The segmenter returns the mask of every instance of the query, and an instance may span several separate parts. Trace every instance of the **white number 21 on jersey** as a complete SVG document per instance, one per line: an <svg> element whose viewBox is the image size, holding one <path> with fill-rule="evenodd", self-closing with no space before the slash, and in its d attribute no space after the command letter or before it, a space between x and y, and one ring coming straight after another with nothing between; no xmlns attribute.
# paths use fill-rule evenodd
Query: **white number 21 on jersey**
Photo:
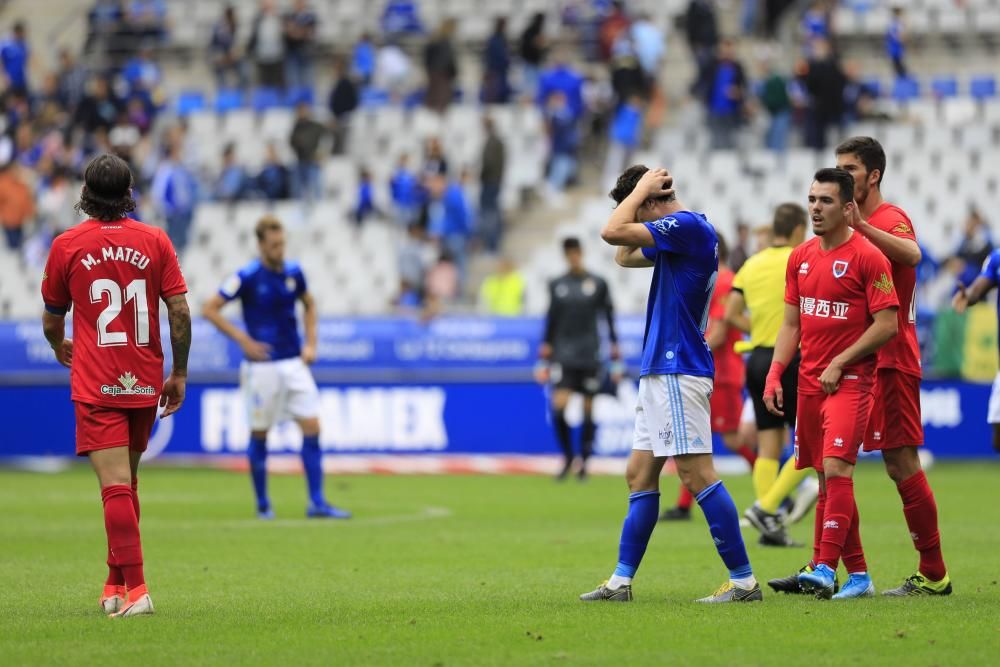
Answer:
<svg viewBox="0 0 1000 667"><path fill-rule="evenodd" d="M123 297L125 303L133 302L135 311L135 341L138 346L149 345L150 336L149 313L146 291L146 280L142 279L133 280L123 289L113 280L104 278L95 280L90 287L90 298L92 303L102 303L104 294L108 295L108 304L97 319L98 346L122 346L128 343L127 335L125 331L111 332L107 330L108 325L117 318L122 309Z"/></svg>

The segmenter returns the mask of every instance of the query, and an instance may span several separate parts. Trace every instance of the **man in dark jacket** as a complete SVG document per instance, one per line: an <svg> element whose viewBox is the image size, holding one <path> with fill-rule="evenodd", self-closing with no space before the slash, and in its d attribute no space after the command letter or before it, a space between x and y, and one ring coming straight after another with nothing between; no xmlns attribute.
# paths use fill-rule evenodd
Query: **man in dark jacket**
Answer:
<svg viewBox="0 0 1000 667"><path fill-rule="evenodd" d="M295 173L294 184L296 196L308 202L312 202L320 196L320 170L317 158L318 147L323 138L326 131L323 125L312 118L311 110L308 103L303 102L297 105L297 118L292 130L290 141L291 147L297 158Z"/></svg>
<svg viewBox="0 0 1000 667"><path fill-rule="evenodd" d="M704 83L706 75L705 71L715 55L719 40L719 34L715 8L713 0L691 0L684 19L685 34L697 66L697 74L691 89L692 94L700 96L704 92L698 90L698 86Z"/></svg>
<svg viewBox="0 0 1000 667"><path fill-rule="evenodd" d="M809 68L805 80L805 85L809 98L805 127L805 142L807 146L818 151L826 149L827 135L829 127L839 125L842 119L844 107L844 92L847 81L844 73L832 50L828 41L820 39L814 42L814 58L809 61Z"/></svg>
<svg viewBox="0 0 1000 667"><path fill-rule="evenodd" d="M493 119L486 115L483 120L485 139L482 154L480 180L480 202L479 231L484 248L493 254L499 250L503 229L503 223L500 202L500 194L506 159L505 145L497 133Z"/></svg>

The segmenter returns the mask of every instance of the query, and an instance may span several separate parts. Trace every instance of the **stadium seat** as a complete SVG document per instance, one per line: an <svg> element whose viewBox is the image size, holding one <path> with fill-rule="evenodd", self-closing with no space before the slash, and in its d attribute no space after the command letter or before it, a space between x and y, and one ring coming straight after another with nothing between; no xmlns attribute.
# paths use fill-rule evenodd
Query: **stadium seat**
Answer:
<svg viewBox="0 0 1000 667"><path fill-rule="evenodd" d="M958 92L958 83L956 78L952 76L946 76L944 77L935 77L931 83L931 89L935 97L943 99L957 96Z"/></svg>
<svg viewBox="0 0 1000 667"><path fill-rule="evenodd" d="M221 89L216 93L215 106L216 113L226 113L230 111L243 108L244 104L244 97L243 92L237 89Z"/></svg>
<svg viewBox="0 0 1000 667"><path fill-rule="evenodd" d="M251 105L254 112L261 113L269 109L281 106L283 102L281 91L271 88L256 88L252 91L251 98Z"/></svg>
<svg viewBox="0 0 1000 667"><path fill-rule="evenodd" d="M206 108L206 102L204 94L200 91L196 90L183 91L178 95L175 110L178 115L184 117L189 115L194 112L201 111Z"/></svg>
<svg viewBox="0 0 1000 667"><path fill-rule="evenodd" d="M996 78L991 75L973 77L970 82L970 95L974 98L980 101L996 97L997 93Z"/></svg>
<svg viewBox="0 0 1000 667"><path fill-rule="evenodd" d="M285 106L294 107L301 103L306 103L310 105L315 105L315 90L311 87L303 87L286 91L284 100Z"/></svg>
<svg viewBox="0 0 1000 667"><path fill-rule="evenodd" d="M907 78L899 77L893 83L892 94L892 98L898 102L905 103L920 97L920 86L919 81L911 77Z"/></svg>

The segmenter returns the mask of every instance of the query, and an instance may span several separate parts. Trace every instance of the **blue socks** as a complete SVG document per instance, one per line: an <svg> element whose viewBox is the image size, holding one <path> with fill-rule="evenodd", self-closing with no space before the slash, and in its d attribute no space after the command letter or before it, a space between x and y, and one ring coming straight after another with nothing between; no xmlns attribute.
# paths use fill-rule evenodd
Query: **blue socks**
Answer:
<svg viewBox="0 0 1000 667"><path fill-rule="evenodd" d="M619 558L614 575L631 579L634 575L641 561L658 518L660 493L656 491L630 493L628 512L623 525L619 550Z"/></svg>
<svg viewBox="0 0 1000 667"><path fill-rule="evenodd" d="M265 512L271 507L267 494L267 473L266 469L267 451L266 438L257 438L251 437L248 448L248 454L251 476L257 500L258 511Z"/></svg>
<svg viewBox="0 0 1000 667"><path fill-rule="evenodd" d="M326 502L323 492L323 481L322 454L320 449L318 436L304 436L302 445L301 458L307 482L310 501L313 506L325 506Z"/></svg>
<svg viewBox="0 0 1000 667"><path fill-rule="evenodd" d="M740 529L738 514L733 500L721 481L717 481L700 492L696 497L709 525L710 532L719 554L730 573L730 578L736 580L752 577L752 571Z"/></svg>

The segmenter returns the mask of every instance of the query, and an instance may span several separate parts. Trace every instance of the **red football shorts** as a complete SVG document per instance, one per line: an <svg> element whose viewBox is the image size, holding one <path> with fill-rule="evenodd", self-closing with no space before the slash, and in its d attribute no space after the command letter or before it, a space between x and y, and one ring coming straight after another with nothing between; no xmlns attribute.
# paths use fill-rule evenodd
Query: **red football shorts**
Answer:
<svg viewBox="0 0 1000 667"><path fill-rule="evenodd" d="M924 444L924 436L921 418L920 393L920 378L890 368L878 369L872 411L864 441L864 451L872 451L910 446L918 446Z"/></svg>
<svg viewBox="0 0 1000 667"><path fill-rule="evenodd" d="M156 405L140 408L112 408L79 402L75 402L76 428L76 455L85 456L92 451L127 446L133 451L142 452L146 450L156 417L157 409Z"/></svg>
<svg viewBox="0 0 1000 667"><path fill-rule="evenodd" d="M715 384L710 400L711 422L711 432L716 433L723 433L736 432L740 425L744 400L741 386L737 384Z"/></svg>
<svg viewBox="0 0 1000 667"><path fill-rule="evenodd" d="M854 391L841 389L832 395L798 393L797 420L794 451L797 469L812 469L823 472L823 459L827 457L838 458L855 465L865 432L873 400L872 391Z"/></svg>

